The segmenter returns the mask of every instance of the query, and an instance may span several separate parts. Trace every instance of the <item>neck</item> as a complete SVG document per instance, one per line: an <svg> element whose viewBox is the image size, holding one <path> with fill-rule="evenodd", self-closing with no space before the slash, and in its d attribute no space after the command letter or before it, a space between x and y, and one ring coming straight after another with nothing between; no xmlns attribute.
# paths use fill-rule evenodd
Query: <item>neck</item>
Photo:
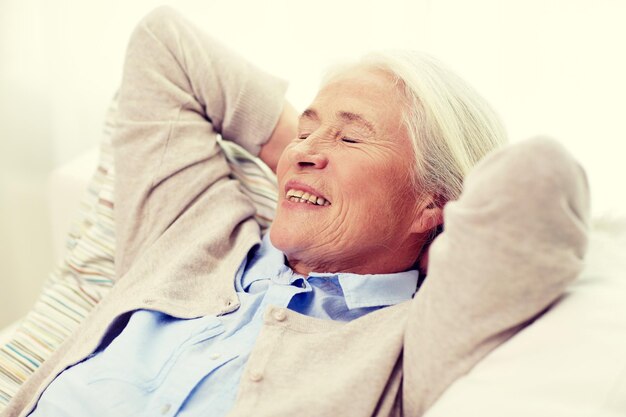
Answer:
<svg viewBox="0 0 626 417"><path fill-rule="evenodd" d="M418 243L406 245L402 248L397 248L392 251L386 251L385 253L367 254L362 254L357 257L346 257L339 260L301 258L287 255L287 265L295 272L303 276L307 276L312 272L338 273L371 274L388 274L406 271L415 268L416 260L422 249L423 241Z"/></svg>

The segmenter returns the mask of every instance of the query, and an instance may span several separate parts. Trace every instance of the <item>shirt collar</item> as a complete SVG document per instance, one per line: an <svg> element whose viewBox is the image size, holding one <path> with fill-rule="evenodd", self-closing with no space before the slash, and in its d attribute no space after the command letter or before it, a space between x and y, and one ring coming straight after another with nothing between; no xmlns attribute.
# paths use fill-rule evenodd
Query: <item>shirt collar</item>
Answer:
<svg viewBox="0 0 626 417"><path fill-rule="evenodd" d="M246 290L253 282L261 280L285 276L287 272L292 270L286 266L285 257L283 253L273 246L269 238L269 232L264 235L260 245L253 249L247 259L247 263L239 270L245 270L237 281L242 285L237 287L238 290Z"/></svg>
<svg viewBox="0 0 626 417"><path fill-rule="evenodd" d="M372 307L390 306L411 299L416 291L419 275L416 269L403 272L384 274L327 273L310 272L309 276L330 279L337 279L345 297L346 304L349 309ZM269 238L269 233L266 233L256 251L247 259L247 263L244 267L245 273L240 274L238 289L247 289L253 282L264 279L277 279L284 284L289 284L300 276L292 271L286 264L285 256L281 251L274 247Z"/></svg>
<svg viewBox="0 0 626 417"><path fill-rule="evenodd" d="M410 300L416 291L419 274L417 270L408 270L410 271L386 274L365 274L343 273L311 273L310 276L324 277L328 278L337 277L343 292L347 307L350 309L370 307L378 307L394 305L404 301Z"/></svg>

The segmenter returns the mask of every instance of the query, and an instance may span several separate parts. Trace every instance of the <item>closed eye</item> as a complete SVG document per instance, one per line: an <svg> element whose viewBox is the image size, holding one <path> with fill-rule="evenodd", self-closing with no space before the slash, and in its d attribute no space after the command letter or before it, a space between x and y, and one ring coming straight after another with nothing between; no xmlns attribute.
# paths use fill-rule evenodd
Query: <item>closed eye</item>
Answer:
<svg viewBox="0 0 626 417"><path fill-rule="evenodd" d="M341 140L346 143L359 143L359 141L357 140L345 137L344 136Z"/></svg>

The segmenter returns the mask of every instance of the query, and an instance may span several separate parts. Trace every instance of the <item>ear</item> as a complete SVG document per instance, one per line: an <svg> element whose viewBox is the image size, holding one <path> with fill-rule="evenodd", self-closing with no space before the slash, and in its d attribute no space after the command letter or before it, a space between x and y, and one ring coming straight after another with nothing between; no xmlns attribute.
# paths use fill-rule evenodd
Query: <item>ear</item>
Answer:
<svg viewBox="0 0 626 417"><path fill-rule="evenodd" d="M411 226L411 233L422 234L432 230L443 223L443 208L436 204L434 198L429 197L421 204L417 211Z"/></svg>

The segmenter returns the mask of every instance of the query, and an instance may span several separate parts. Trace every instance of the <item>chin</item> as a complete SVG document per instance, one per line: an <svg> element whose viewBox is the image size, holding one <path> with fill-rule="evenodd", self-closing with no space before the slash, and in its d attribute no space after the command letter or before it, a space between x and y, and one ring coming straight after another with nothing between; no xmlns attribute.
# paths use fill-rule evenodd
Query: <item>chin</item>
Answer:
<svg viewBox="0 0 626 417"><path fill-rule="evenodd" d="M291 242L294 238L285 227L281 227L279 221L277 224L276 220L271 226L269 230L269 235L272 245L284 253L285 253L294 242Z"/></svg>
<svg viewBox="0 0 626 417"><path fill-rule="evenodd" d="M268 233L269 233L270 240L273 246L282 252L286 255L292 254L298 252L302 249L308 247L310 243L303 240L304 236L294 232L293 228L281 225L281 223L274 222L271 226Z"/></svg>

